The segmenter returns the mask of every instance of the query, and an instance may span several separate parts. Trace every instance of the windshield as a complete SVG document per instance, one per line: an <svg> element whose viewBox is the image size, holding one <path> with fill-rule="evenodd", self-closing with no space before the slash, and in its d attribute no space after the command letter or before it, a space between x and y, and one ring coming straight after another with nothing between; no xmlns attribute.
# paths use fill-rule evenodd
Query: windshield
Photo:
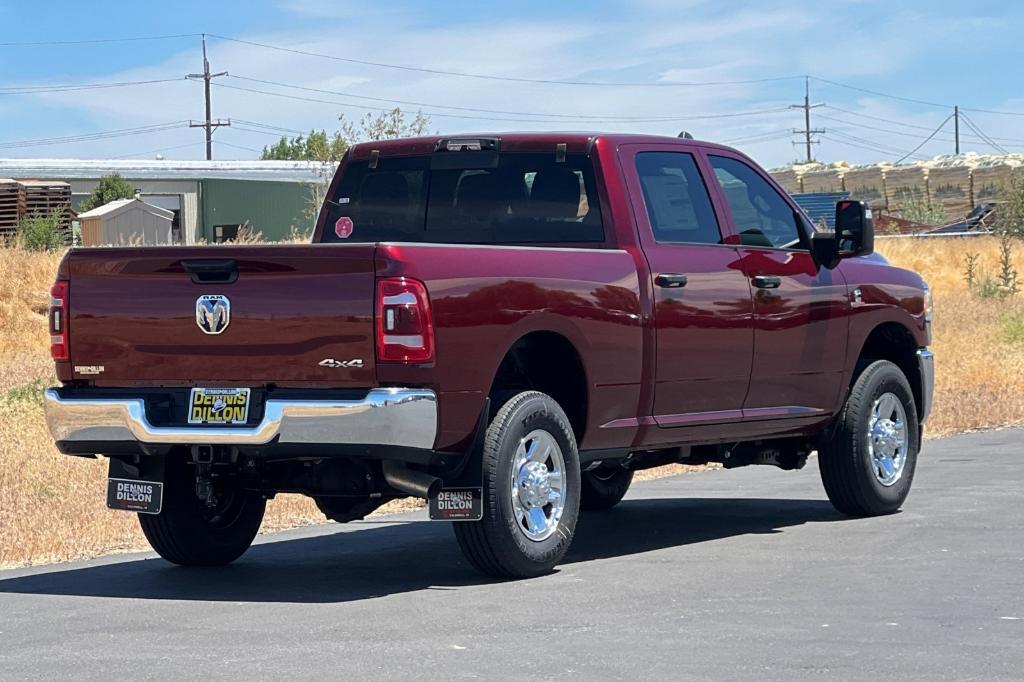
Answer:
<svg viewBox="0 0 1024 682"><path fill-rule="evenodd" d="M486 244L602 242L604 237L591 161L585 154L569 154L560 162L553 153L508 153L475 156L461 152L445 152L431 156L380 158L373 169L366 160L346 164L335 195L329 198L329 211L322 242L360 242L397 241Z"/></svg>

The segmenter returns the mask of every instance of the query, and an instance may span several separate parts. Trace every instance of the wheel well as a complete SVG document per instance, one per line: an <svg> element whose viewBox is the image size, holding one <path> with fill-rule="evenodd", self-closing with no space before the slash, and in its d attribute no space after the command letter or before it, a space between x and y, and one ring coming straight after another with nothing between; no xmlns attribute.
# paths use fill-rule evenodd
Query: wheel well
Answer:
<svg viewBox="0 0 1024 682"><path fill-rule="evenodd" d="M497 410L510 392L525 390L537 390L551 396L565 411L578 442L585 431L587 415L587 387L585 371L580 357L574 346L562 335L552 332L533 332L522 337L513 344L502 360L491 388L492 410Z"/></svg>
<svg viewBox="0 0 1024 682"><path fill-rule="evenodd" d="M873 330L866 340L859 356L856 368L851 380L851 386L865 366L876 360L887 360L894 363L901 369L910 385L919 411L921 407L922 389L916 353L918 346L911 332L900 323L888 322L880 325Z"/></svg>

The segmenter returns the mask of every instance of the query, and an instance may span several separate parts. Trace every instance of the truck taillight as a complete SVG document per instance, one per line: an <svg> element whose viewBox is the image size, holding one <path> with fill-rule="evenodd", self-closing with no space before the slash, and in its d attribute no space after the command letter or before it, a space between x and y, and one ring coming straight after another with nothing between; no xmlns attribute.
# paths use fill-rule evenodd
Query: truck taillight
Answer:
<svg viewBox="0 0 1024 682"><path fill-rule="evenodd" d="M416 280L401 277L377 280L377 361L383 362L425 363L434 360L434 342L432 317L426 289L423 283Z"/></svg>
<svg viewBox="0 0 1024 682"><path fill-rule="evenodd" d="M49 327L51 339L50 345L52 358L59 362L65 362L69 360L69 337L68 333L69 305L69 287L67 281L56 281L51 289L51 300L49 312Z"/></svg>

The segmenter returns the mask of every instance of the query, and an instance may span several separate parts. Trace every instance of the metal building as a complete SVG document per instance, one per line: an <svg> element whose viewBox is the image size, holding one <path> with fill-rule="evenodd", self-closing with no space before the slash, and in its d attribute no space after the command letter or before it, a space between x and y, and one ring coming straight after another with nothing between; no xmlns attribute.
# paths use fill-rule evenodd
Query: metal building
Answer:
<svg viewBox="0 0 1024 682"><path fill-rule="evenodd" d="M95 246L117 244L159 245L172 243L172 231L173 215L172 211L147 204L139 198L114 201L78 215L78 219L81 226L82 246Z"/></svg>
<svg viewBox="0 0 1024 682"><path fill-rule="evenodd" d="M332 173L317 163L301 161L217 161L36 159L0 159L0 177L8 178L65 181L71 184L72 207L78 206L96 187L101 177L116 172L133 185L143 202L172 212L172 242L185 244L226 239L244 224L267 240L287 238L293 229L307 230L312 227L310 206L311 186Z"/></svg>

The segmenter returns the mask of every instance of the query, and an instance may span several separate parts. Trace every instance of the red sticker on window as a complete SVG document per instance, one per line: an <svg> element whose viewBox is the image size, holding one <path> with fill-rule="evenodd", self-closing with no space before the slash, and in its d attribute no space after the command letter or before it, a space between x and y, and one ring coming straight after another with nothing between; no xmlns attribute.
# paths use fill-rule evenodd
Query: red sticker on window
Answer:
<svg viewBox="0 0 1024 682"><path fill-rule="evenodd" d="M340 217L335 224L335 234L342 239L346 239L350 237L354 229L353 221L348 217Z"/></svg>

